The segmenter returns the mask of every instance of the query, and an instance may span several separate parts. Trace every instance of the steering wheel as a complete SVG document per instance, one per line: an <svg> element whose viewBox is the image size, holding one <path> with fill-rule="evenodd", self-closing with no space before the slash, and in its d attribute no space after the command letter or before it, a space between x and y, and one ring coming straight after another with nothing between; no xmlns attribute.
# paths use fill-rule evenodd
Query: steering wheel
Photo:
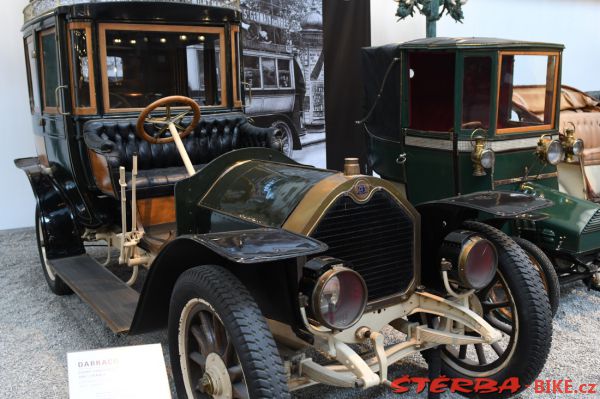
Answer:
<svg viewBox="0 0 600 399"><path fill-rule="evenodd" d="M152 103L145 108L138 118L136 126L136 132L139 137L153 144L162 144L172 142L176 140L174 136L176 134L182 139L189 135L199 123L201 114L200 107L193 99L183 96L170 96L158 100ZM151 112L160 107L166 107L166 115L163 117L152 117ZM185 129L180 125L181 121L191 112L193 112L193 117L191 122ZM181 112L174 116L172 114L172 109L177 104L184 104L185 108ZM145 124L151 124L157 129L153 134L149 134L145 128ZM167 130L171 132L171 137L161 137Z"/></svg>

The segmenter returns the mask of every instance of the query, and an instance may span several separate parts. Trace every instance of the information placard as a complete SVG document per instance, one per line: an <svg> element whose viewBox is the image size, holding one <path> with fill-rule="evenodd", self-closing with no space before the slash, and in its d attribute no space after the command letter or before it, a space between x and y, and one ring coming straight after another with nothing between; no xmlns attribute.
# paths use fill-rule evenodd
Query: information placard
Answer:
<svg viewBox="0 0 600 399"><path fill-rule="evenodd" d="M111 348L71 353L67 353L70 399L103 399L126 398L162 399L171 398L171 394L161 344L156 344L145 345Z"/></svg>

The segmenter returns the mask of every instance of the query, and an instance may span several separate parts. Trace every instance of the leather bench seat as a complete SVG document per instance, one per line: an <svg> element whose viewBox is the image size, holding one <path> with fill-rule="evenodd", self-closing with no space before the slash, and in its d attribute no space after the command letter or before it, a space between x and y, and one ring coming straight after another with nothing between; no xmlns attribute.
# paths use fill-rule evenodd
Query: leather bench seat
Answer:
<svg viewBox="0 0 600 399"><path fill-rule="evenodd" d="M94 183L101 192L115 198L120 198L119 169L122 165L126 169L127 191L131 191L131 174L134 154L138 155L137 195L139 199L173 195L175 183L188 177L179 153L174 143L160 144L151 144L136 136L136 119L102 119L87 122L84 126L83 135L87 148ZM202 117L197 127L183 141L191 160L197 171L214 159L227 152L240 148L259 147L281 150L281 143L276 137L277 128L261 128L251 125L243 113L228 113ZM152 133L152 126L146 126L147 132ZM181 125L186 126L186 120Z"/></svg>

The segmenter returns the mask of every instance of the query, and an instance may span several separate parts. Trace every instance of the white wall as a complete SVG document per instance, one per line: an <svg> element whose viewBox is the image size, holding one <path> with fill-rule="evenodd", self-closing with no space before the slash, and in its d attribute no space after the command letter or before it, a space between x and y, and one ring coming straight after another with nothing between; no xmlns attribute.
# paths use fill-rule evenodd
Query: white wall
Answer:
<svg viewBox="0 0 600 399"><path fill-rule="evenodd" d="M457 23L448 16L439 21L437 27L437 35L465 37L477 36L561 43L565 45L562 80L563 84L574 86L585 91L600 90L600 1L594 0L470 0L463 8L465 16L463 24ZM372 41L373 45L406 41L425 36L425 18L421 16L398 22L394 14L397 3L393 0L371 0L371 11Z"/></svg>
<svg viewBox="0 0 600 399"><path fill-rule="evenodd" d="M0 229L5 229L34 225L34 216L35 202L26 175L15 167L13 161L16 158L36 155L31 127L32 125L29 107L23 45L23 39L20 31L22 24L22 11L28 0L12 0L3 3L2 22L0 26L0 174Z"/></svg>

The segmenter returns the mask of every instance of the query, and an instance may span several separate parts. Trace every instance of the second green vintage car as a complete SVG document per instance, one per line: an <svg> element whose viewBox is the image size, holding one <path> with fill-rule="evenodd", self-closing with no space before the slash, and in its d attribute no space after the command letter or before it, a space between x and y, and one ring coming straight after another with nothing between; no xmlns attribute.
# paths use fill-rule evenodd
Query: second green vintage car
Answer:
<svg viewBox="0 0 600 399"><path fill-rule="evenodd" d="M549 201L524 194L484 193L432 203L420 213L407 201L402 185L359 174L357 161L349 159L345 173L303 166L282 154L276 129L252 126L244 115L239 80L239 6L227 0L218 8L215 1L128 1L94 2L75 0L68 7L42 1L31 2L24 30L37 155L14 162L29 178L37 203L35 217L41 269L50 289L59 296L74 293L88 303L113 332L135 334L166 328L174 383L180 398L287 398L290 391L318 384L364 389L391 384L388 368L410 354L426 351L434 367L440 357L455 377L495 379L499 384L515 376L519 385L492 397L507 397L525 388L540 374L550 349L552 329L549 303L540 279L524 252L508 237L492 227L458 218L444 224L440 214L484 208L493 214L516 217L548 206ZM87 245L106 245L108 259L99 261L87 253ZM388 324L397 331L393 342L383 340Z"/></svg>
<svg viewBox="0 0 600 399"><path fill-rule="evenodd" d="M563 45L487 38L431 38L364 50L367 102L371 109L364 123L368 139L370 164L381 177L405 184L408 200L417 205L447 197L487 190L527 193L554 201L554 205L530 217L508 220L481 212L476 218L507 231L527 250L543 278L555 312L558 306L559 283L583 279L594 287L598 287L598 267L600 263L600 205L560 191L557 177L563 165L577 164L585 143L574 137L572 128L559 134L560 78Z"/></svg>

